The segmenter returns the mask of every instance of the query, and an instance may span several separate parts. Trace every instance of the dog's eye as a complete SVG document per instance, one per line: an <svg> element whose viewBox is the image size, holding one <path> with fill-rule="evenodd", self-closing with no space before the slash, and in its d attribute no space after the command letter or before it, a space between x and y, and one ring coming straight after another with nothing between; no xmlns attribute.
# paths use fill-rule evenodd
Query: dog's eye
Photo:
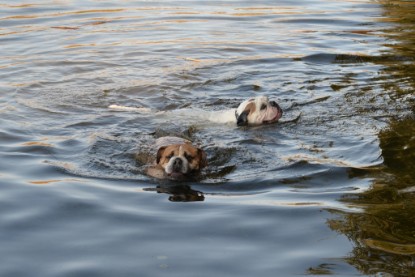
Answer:
<svg viewBox="0 0 415 277"><path fill-rule="evenodd" d="M189 163L191 163L193 159L194 158L186 153L184 155L186 159L187 159Z"/></svg>
<svg viewBox="0 0 415 277"><path fill-rule="evenodd" d="M174 155L174 153L169 154L171 155L166 156L166 159L170 160Z"/></svg>
<svg viewBox="0 0 415 277"><path fill-rule="evenodd" d="M262 104L260 108L260 110L263 110L267 108L267 105L266 104Z"/></svg>

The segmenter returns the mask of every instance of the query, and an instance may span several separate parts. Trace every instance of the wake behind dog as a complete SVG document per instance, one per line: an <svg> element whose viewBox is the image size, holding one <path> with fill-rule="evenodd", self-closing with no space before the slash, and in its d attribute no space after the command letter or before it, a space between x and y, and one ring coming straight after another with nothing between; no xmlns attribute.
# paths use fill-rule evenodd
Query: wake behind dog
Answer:
<svg viewBox="0 0 415 277"><path fill-rule="evenodd" d="M223 124L235 124L238 126L257 125L273 123L278 121L282 116L283 112L282 110L276 101L270 101L267 96L256 96L258 97L248 99L242 102L237 109L232 109L217 111L208 111L200 109L195 109L189 108L167 111L155 111L151 109L140 107L131 107L116 105L110 105L109 108L113 110L121 111L136 112L138 113L159 116L165 116L178 118L183 117L187 120L206 121Z"/></svg>

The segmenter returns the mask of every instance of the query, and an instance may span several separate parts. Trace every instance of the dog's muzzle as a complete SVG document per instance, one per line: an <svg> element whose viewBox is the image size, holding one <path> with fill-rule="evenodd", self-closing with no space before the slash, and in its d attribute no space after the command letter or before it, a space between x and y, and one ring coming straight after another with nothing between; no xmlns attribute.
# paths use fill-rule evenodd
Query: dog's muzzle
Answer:
<svg viewBox="0 0 415 277"><path fill-rule="evenodd" d="M276 107L281 115L283 114L283 110L281 108L277 103L278 102L272 101L270 101L270 105L273 107Z"/></svg>
<svg viewBox="0 0 415 277"><path fill-rule="evenodd" d="M181 172L183 166L183 162L181 158L176 158L173 163L172 168L173 168L173 172Z"/></svg>

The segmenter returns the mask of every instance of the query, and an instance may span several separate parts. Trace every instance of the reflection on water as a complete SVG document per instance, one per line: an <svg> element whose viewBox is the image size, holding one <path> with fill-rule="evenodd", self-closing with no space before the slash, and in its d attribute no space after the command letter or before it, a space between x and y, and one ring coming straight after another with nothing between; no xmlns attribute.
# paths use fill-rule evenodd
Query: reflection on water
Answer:
<svg viewBox="0 0 415 277"><path fill-rule="evenodd" d="M390 91L391 99L404 98L411 104L412 113L403 119L400 114L391 115L388 127L379 132L380 145L384 162L382 167L367 171L353 170L350 173L353 178L357 176L374 179L368 191L357 195L343 195L343 201L363 208L363 213L343 213L335 212L339 218L330 220L328 224L332 229L345 235L355 243L355 247L347 260L364 274L375 274L379 272L389 273L393 276L411 276L415 275L414 261L415 257L415 216L413 212L415 207L415 118L413 113L415 109L414 95L415 83L415 64L413 59L415 46L415 5L409 1L380 1L383 5L388 18L396 24L393 28L385 30L385 35L391 40L390 51L384 54L402 57L392 62L384 61L377 61L385 66L383 70L395 79L385 78L384 87L386 91Z"/></svg>
<svg viewBox="0 0 415 277"><path fill-rule="evenodd" d="M181 184L175 185L169 184L164 186L160 186L160 185L155 188L146 188L143 190L148 191L155 191L158 193L165 193L170 195L168 200L175 202L184 202L203 201L205 197L204 196L202 192L196 191L192 189L189 185Z"/></svg>
<svg viewBox="0 0 415 277"><path fill-rule="evenodd" d="M357 245L347 260L365 274L374 274L378 272L385 272L390 273L394 276L411 276L415 274L414 262L415 254L415 229L413 224L415 217L413 211L415 207L415 141L414 137L415 131L415 119L412 117L401 120L393 120L388 128L380 132L380 145L383 151L384 162L385 168L376 169L367 172L356 170L350 175L371 177L375 180L369 190L361 194L348 197L344 196L344 201L363 208L364 212L356 214L350 213L342 214L335 212L339 215L338 219L328 221L332 229L344 234Z"/></svg>

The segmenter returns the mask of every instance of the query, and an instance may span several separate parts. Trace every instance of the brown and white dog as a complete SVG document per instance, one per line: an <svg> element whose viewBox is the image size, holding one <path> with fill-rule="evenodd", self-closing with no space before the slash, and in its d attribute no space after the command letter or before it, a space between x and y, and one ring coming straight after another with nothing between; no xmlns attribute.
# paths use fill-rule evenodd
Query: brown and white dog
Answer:
<svg viewBox="0 0 415 277"><path fill-rule="evenodd" d="M190 141L176 137L164 137L157 139L156 144L157 151L155 164L147 168L146 171L147 175L161 179L166 179L181 180L193 177L199 173L202 168L206 167L207 163L207 159L206 154L203 150L192 145Z"/></svg>
<svg viewBox="0 0 415 277"><path fill-rule="evenodd" d="M236 124L237 126L258 125L277 122L282 116L283 112L279 105L274 101L270 101L267 96L258 96L244 101L239 105L237 109L233 109L218 111L204 111L204 110L188 108L169 111L159 111L154 113L155 116L168 116L169 118L174 117L178 119L183 118L183 121L193 121L200 122L207 121L219 123L227 123ZM152 110L147 108L133 107L128 107L116 105L110 105L109 108L114 110L125 111L131 111L146 114L152 113Z"/></svg>

